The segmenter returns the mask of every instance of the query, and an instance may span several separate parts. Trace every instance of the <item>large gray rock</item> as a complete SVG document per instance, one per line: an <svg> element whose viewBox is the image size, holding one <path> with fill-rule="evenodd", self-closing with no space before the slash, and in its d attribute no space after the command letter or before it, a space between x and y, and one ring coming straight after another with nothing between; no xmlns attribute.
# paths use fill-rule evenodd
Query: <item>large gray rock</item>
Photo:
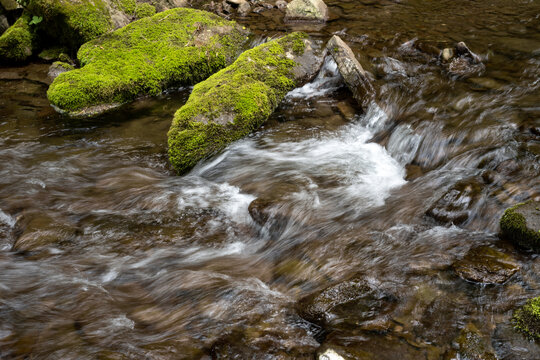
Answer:
<svg viewBox="0 0 540 360"><path fill-rule="evenodd" d="M347 86L351 91L355 99L362 107L367 108L370 103L375 99L375 90L370 81L365 71L348 45L338 36L334 35L328 43L327 47L335 62L337 63L339 71L343 78Z"/></svg>
<svg viewBox="0 0 540 360"><path fill-rule="evenodd" d="M287 5L286 12L285 20L292 20L315 21L326 21L328 18L328 9L325 3L321 0L293 0Z"/></svg>

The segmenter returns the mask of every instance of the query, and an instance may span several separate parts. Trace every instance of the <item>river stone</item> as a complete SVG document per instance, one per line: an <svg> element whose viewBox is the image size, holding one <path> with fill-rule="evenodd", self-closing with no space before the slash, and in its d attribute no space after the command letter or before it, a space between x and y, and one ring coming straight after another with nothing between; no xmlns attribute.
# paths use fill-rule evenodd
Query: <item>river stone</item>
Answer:
<svg viewBox="0 0 540 360"><path fill-rule="evenodd" d="M9 28L9 24L8 20L6 16L0 13L0 35L1 35Z"/></svg>
<svg viewBox="0 0 540 360"><path fill-rule="evenodd" d="M258 46L243 53L233 64L195 86L186 104L177 111L168 134L169 154L170 161L179 175L188 171L202 159L209 157L225 148L228 144L245 136L262 125L289 91L313 78L322 65L322 51L317 43L309 39L305 33L294 32L284 37Z"/></svg>
<svg viewBox="0 0 540 360"><path fill-rule="evenodd" d="M293 0L287 5L286 10L285 20L297 20L314 21L318 21L325 22L328 18L328 9L325 3L321 0Z"/></svg>
<svg viewBox="0 0 540 360"><path fill-rule="evenodd" d="M166 11L153 16L134 22L123 28L82 45L78 53L78 58L82 68L64 73L57 77L51 85L47 93L49 100L57 111L73 116L86 116L96 114L123 103L133 100L142 95L158 95L169 87L195 84L234 61L246 40L247 31L234 22L225 20L212 13L191 9L179 8Z"/></svg>
<svg viewBox="0 0 540 360"><path fill-rule="evenodd" d="M537 341L535 342L540 342L540 295L539 297L533 298L527 301L525 305L515 311L513 315L512 321L515 329L521 332L531 339Z"/></svg>
<svg viewBox="0 0 540 360"><path fill-rule="evenodd" d="M453 264L453 268L460 277L466 280L481 283L485 283L498 284L503 283L519 270L519 265L516 260L509 255L494 249L488 246L481 246L470 250L463 259Z"/></svg>
<svg viewBox="0 0 540 360"><path fill-rule="evenodd" d="M449 360L461 359L466 360L496 360L498 359L492 347L490 342L477 328L474 324L468 323L461 331L458 337L453 341L453 347L455 348L446 353L444 359Z"/></svg>
<svg viewBox="0 0 540 360"><path fill-rule="evenodd" d="M375 95L375 91L366 73L350 48L341 38L335 35L329 40L327 47L335 62L337 63L339 71L343 78L347 86L351 91L355 99L364 109L368 107L369 103L373 101Z"/></svg>
<svg viewBox="0 0 540 360"><path fill-rule="evenodd" d="M53 80L57 77L62 73L64 73L68 71L74 70L74 66L68 63L60 61L56 61L50 66L47 74L50 79Z"/></svg>
<svg viewBox="0 0 540 360"><path fill-rule="evenodd" d="M8 11L11 11L21 7L20 6L15 0L0 0L0 3L3 8Z"/></svg>
<svg viewBox="0 0 540 360"><path fill-rule="evenodd" d="M473 180L460 182L454 186L448 191L431 206L426 213L429 216L442 223L458 225L463 223L469 219L471 209L478 200L482 189L482 184L474 179Z"/></svg>
<svg viewBox="0 0 540 360"><path fill-rule="evenodd" d="M521 246L535 250L536 252L540 251L540 201L529 200L527 202L518 204L506 210L500 220L500 227L502 237L512 241Z"/></svg>
<svg viewBox="0 0 540 360"><path fill-rule="evenodd" d="M321 291L307 296L303 298L298 302L297 307L300 314L303 318L311 322L327 328L340 327L350 325L358 326L361 323L372 319L390 309L393 301L393 297L387 294L380 289L365 281L358 279L352 279L329 287Z"/></svg>
<svg viewBox="0 0 540 360"><path fill-rule="evenodd" d="M441 54L441 59L449 75L454 78L465 78L482 73L485 69L485 65L482 63L481 58L470 50L464 42L460 42L455 45L454 49L444 49Z"/></svg>
<svg viewBox="0 0 540 360"><path fill-rule="evenodd" d="M55 246L62 242L71 240L76 234L78 230L75 225L66 220L59 217L52 216L42 213L30 211L20 216L17 221L15 231L18 235L12 249L16 251L31 252L41 250L53 246Z"/></svg>

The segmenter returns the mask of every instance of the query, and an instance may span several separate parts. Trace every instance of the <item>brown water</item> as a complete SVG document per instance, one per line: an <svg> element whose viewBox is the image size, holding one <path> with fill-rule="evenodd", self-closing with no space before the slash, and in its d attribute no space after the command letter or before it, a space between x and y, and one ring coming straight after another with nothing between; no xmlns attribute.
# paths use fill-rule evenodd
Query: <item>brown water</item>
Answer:
<svg viewBox="0 0 540 360"><path fill-rule="evenodd" d="M186 176L176 177L167 163L166 134L173 114L189 97L189 89L177 89L154 99L144 99L92 120L72 120L58 116L46 102L47 64L0 71L0 359L165 359L234 358L238 359L313 358L319 349L338 348L353 358L396 359L438 359L453 346L452 341L467 322L476 324L502 359L540 359L540 347L511 330L512 309L540 293L540 258L497 238L498 219L507 206L540 195L540 2L536 1L402 1L330 1L331 20L324 26L286 25L277 9L239 19L264 37L301 27L324 42L335 32L349 43L366 69L373 74L380 107L362 113L343 86L330 60L316 81L291 94L263 128L198 166ZM334 316L325 328L304 319L300 298L350 278L361 279L385 296L365 297L363 309L349 307ZM450 266L477 245L487 245L513 256L522 268L502 285L482 285L461 280ZM469 79L451 79L429 52L463 40L486 61L485 72ZM247 206L258 197L272 216L264 227L253 222Z"/></svg>

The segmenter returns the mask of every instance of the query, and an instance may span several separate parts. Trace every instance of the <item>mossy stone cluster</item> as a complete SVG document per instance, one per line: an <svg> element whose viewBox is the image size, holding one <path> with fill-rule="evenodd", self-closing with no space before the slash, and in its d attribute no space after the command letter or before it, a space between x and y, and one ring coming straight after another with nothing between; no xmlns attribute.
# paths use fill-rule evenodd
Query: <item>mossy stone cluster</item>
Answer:
<svg viewBox="0 0 540 360"><path fill-rule="evenodd" d="M513 317L513 321L515 329L523 333L528 337L533 340L538 341L540 340L540 296L535 298L530 299L524 306L520 308L515 311Z"/></svg>
<svg viewBox="0 0 540 360"><path fill-rule="evenodd" d="M297 32L258 46L245 52L230 66L213 75L205 81L195 86L186 104L177 111L168 134L169 156L172 165L179 174L187 172L201 160L210 156L225 148L228 144L245 136L262 125L278 105L286 93L298 85L299 79L293 70L301 65L295 60L295 56L303 56L307 41L307 34Z"/></svg>
<svg viewBox="0 0 540 360"><path fill-rule="evenodd" d="M0 62L9 63L23 61L33 54L32 53L34 46L34 38L33 31L29 23L31 16L25 12L19 19L0 36Z"/></svg>
<svg viewBox="0 0 540 360"><path fill-rule="evenodd" d="M501 236L512 241L523 247L529 248L540 252L540 202L531 200L524 203L518 204L506 210L501 218L500 222Z"/></svg>
<svg viewBox="0 0 540 360"><path fill-rule="evenodd" d="M121 104L132 100L141 95L157 95L169 87L196 84L231 63L241 51L246 39L247 32L234 22L228 21L208 12L178 7L135 22L83 45L77 55L82 68L61 74L51 85L47 94L50 102L60 111L75 115L90 115L105 104Z"/></svg>

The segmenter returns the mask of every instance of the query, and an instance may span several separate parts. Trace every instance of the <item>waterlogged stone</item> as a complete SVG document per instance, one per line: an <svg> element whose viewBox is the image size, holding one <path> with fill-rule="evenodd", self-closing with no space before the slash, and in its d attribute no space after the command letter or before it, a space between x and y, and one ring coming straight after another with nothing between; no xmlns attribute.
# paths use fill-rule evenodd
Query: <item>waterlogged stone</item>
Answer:
<svg viewBox="0 0 540 360"><path fill-rule="evenodd" d="M202 159L209 157L225 148L228 144L245 136L262 125L289 91L314 77L322 65L322 52L317 43L309 39L306 34L294 32L284 37L258 46L245 52L231 65L195 86L186 104L177 111L168 134L169 158L177 173L182 174L188 171Z"/></svg>
<svg viewBox="0 0 540 360"><path fill-rule="evenodd" d="M361 323L373 319L391 308L394 299L392 296L363 280L353 279L329 287L320 292L308 296L300 300L297 306L302 317L309 321L327 328L340 327L351 325L357 326Z"/></svg>
<svg viewBox="0 0 540 360"><path fill-rule="evenodd" d="M328 18L328 9L325 3L321 0L293 0L287 5L286 10L285 20L293 20L316 21L326 21Z"/></svg>
<svg viewBox="0 0 540 360"><path fill-rule="evenodd" d="M60 61L55 61L50 67L48 71L48 77L52 80L53 80L61 74L75 69L74 66L68 63Z"/></svg>
<svg viewBox="0 0 540 360"><path fill-rule="evenodd" d="M478 200L482 187L480 183L475 180L470 181L464 181L457 184L434 203L427 212L427 215L442 223L450 224L451 223L456 225L461 224L468 220L471 214L471 209Z"/></svg>
<svg viewBox="0 0 540 360"><path fill-rule="evenodd" d="M329 40L327 47L335 62L337 63L339 71L343 78L347 86L351 91L355 99L364 109L368 107L369 103L374 100L375 91L366 73L350 48L341 38L335 35Z"/></svg>
<svg viewBox="0 0 540 360"><path fill-rule="evenodd" d="M458 42L453 49L447 48L441 52L441 59L446 70L452 78L465 78L480 74L485 70L485 66L482 62L480 57L471 51L464 42Z"/></svg>
<svg viewBox="0 0 540 360"><path fill-rule="evenodd" d="M469 251L462 260L460 260L453 264L454 269L459 276L466 280L475 282L497 284L503 283L519 270L519 265L515 259L509 255L494 249L488 246L480 246Z"/></svg>
<svg viewBox="0 0 540 360"><path fill-rule="evenodd" d="M521 246L535 250L536 252L540 251L540 201L529 200L527 202L518 204L506 210L501 218L500 222L501 236L512 241Z"/></svg>
<svg viewBox="0 0 540 360"><path fill-rule="evenodd" d="M529 338L538 342L540 341L540 297L536 297L529 300L525 305L518 309L514 312L512 320L515 329L523 333Z"/></svg>
<svg viewBox="0 0 540 360"><path fill-rule="evenodd" d="M234 61L246 39L247 32L234 22L224 20L216 15L203 11L181 8L169 10L135 22L123 28L87 43L80 48L78 55L82 68L62 74L55 79L47 93L50 102L59 111L74 116L87 116L101 112L116 105L130 101L141 95L157 95L172 86L193 85Z"/></svg>
<svg viewBox="0 0 540 360"><path fill-rule="evenodd" d="M17 238L13 246L13 250L18 251L31 252L45 249L52 246L56 246L62 242L71 240L78 231L75 225L63 219L57 218L44 214L30 212L23 215L18 219L16 226L16 233L21 234Z"/></svg>
<svg viewBox="0 0 540 360"><path fill-rule="evenodd" d="M447 360L496 360L498 359L489 341L477 328L473 323L468 323L461 331L458 337L453 341L453 347L455 348L446 353L444 359Z"/></svg>

